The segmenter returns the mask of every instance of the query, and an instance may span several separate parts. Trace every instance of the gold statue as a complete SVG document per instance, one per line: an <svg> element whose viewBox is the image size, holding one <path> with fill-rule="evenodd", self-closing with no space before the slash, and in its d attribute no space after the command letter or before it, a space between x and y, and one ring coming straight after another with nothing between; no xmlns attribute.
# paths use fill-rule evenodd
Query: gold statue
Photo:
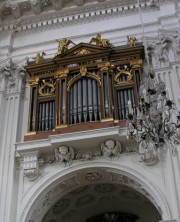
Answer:
<svg viewBox="0 0 180 222"><path fill-rule="evenodd" d="M65 38L60 40L55 40L59 43L58 48L58 50L54 57L55 58L60 55L65 53L68 49L68 46L71 44L76 45L74 42Z"/></svg>
<svg viewBox="0 0 180 222"><path fill-rule="evenodd" d="M34 62L37 64L42 60L44 55L46 55L46 53L44 52L40 53L37 53L35 57L31 58L36 61Z"/></svg>
<svg viewBox="0 0 180 222"><path fill-rule="evenodd" d="M127 36L127 41L128 39L127 44L131 46L131 47L135 47L136 45L137 40L136 37L132 37L131 35L131 37Z"/></svg>
<svg viewBox="0 0 180 222"><path fill-rule="evenodd" d="M94 42L97 46L108 47L113 47L113 45L109 42L110 41L106 39L102 39L100 34L97 34L97 36L92 38L89 43L90 43L90 44Z"/></svg>

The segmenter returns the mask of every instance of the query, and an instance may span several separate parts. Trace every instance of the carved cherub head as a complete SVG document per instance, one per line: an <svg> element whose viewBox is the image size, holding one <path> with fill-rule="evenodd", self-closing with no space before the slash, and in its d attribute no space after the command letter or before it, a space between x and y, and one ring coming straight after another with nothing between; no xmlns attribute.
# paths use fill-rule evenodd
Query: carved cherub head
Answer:
<svg viewBox="0 0 180 222"><path fill-rule="evenodd" d="M105 146L110 150L114 149L115 145L115 141L111 140L107 140L106 142L105 140Z"/></svg>
<svg viewBox="0 0 180 222"><path fill-rule="evenodd" d="M109 140L104 141L106 142L101 143L101 147L102 155L105 157L111 158L114 157L119 157L121 150L121 145L119 141Z"/></svg>
<svg viewBox="0 0 180 222"><path fill-rule="evenodd" d="M59 153L64 156L68 154L69 150L68 147L64 146L60 146L62 147L59 147Z"/></svg>

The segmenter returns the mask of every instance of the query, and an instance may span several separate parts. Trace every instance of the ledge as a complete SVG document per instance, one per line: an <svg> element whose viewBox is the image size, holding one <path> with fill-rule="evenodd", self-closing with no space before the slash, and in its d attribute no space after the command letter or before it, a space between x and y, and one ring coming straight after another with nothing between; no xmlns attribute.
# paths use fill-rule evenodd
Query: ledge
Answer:
<svg viewBox="0 0 180 222"><path fill-rule="evenodd" d="M112 126L114 127L109 127L98 129L89 130L77 132L63 134L49 135L48 138L44 139L29 141L27 141L15 144L17 156L24 152L35 151L39 151L42 153L47 153L54 152L54 149L58 147L60 145L64 145L78 147L78 149L88 150L92 148L96 148L97 144L101 144L102 141L108 138L124 141L126 140L126 129L124 128L119 128L119 126Z"/></svg>

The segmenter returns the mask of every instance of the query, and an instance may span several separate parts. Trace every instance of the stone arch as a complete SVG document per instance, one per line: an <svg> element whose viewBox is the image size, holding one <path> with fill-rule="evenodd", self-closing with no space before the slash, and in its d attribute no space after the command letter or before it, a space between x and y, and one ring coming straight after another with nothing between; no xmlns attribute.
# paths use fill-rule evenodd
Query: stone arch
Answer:
<svg viewBox="0 0 180 222"><path fill-rule="evenodd" d="M20 216L20 222L27 222L31 221L38 222L42 221L45 214L57 200L55 196L62 197L69 192L70 192L80 187L90 183L102 182L106 182L112 180L117 183L121 184L125 184L129 186L138 191L149 199L159 212L163 220L168 220L172 219L170 209L166 200L163 194L158 186L149 180L149 172L144 173L140 173L136 168L131 167L122 165L118 163L115 163L103 161L101 162L95 162L83 163L66 169L55 174L50 178L44 182L39 188L34 188L35 191L31 197L27 202ZM92 181L89 179L85 179L87 176L92 177Z"/></svg>

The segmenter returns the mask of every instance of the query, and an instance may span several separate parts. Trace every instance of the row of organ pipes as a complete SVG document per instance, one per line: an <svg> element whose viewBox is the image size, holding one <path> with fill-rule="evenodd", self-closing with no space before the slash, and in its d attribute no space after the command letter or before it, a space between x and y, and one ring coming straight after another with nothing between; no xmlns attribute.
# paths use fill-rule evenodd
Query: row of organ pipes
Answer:
<svg viewBox="0 0 180 222"><path fill-rule="evenodd" d="M88 122L101 120L101 118L115 118L115 108L119 120L125 119L128 112L128 101L130 100L132 105L135 111L136 106L135 103L135 94L133 86L122 88L124 87L114 88L113 75L107 73L103 73L102 85L100 86L96 80L92 78L87 77L83 77L74 82L71 86L69 92L67 92L67 85L65 79L61 79L60 84L60 96L56 94L58 97L59 102L56 104L57 100L54 95L53 99L41 99L39 95L38 99L39 103L35 106L35 100L37 100L37 90L33 89L32 90L31 117L30 130L41 131L46 131L54 129L56 124L69 124L70 125L84 122ZM140 81L140 75L138 71L135 76L136 76L137 89ZM123 75L118 78L122 81L127 81L127 76ZM49 91L48 86L43 92L48 93ZM58 113L60 113L59 119L59 123L56 118ZM36 114L35 109L38 109L37 116L35 119ZM116 97L116 101L114 100L114 96ZM104 114L102 116L102 110ZM36 124L33 122L37 121ZM100 96L102 93L102 97Z"/></svg>

